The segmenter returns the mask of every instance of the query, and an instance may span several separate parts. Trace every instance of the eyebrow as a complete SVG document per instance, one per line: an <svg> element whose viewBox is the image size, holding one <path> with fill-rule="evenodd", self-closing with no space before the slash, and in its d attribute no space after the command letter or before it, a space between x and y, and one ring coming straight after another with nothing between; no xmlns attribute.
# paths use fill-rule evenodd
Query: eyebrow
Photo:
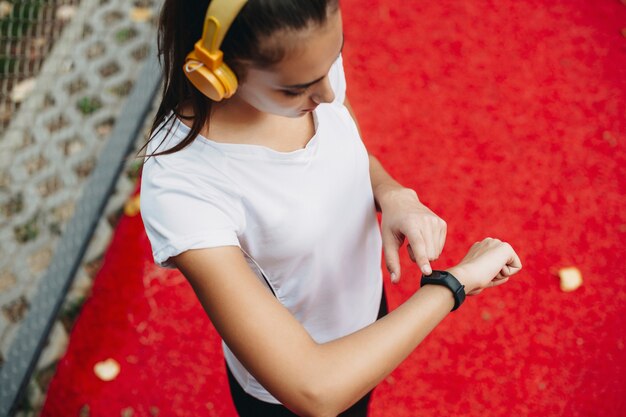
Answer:
<svg viewBox="0 0 626 417"><path fill-rule="evenodd" d="M305 89L319 82L327 76L325 75L313 81L307 83L291 85L287 86L282 86L282 88L287 89ZM342 39L342 45L339 53L338 56L342 53L345 42L345 35Z"/></svg>

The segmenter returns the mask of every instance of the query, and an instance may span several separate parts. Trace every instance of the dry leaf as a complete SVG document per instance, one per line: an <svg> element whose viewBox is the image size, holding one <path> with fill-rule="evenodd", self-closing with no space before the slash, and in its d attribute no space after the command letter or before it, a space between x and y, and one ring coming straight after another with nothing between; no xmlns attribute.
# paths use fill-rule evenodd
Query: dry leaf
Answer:
<svg viewBox="0 0 626 417"><path fill-rule="evenodd" d="M105 361L97 363L94 367L94 372L98 378L104 381L110 381L116 378L120 371L120 366L118 362L110 358Z"/></svg>
<svg viewBox="0 0 626 417"><path fill-rule="evenodd" d="M559 271L560 283L560 287L562 291L566 292L570 292L575 290L581 286L583 282L582 275L579 269L575 267L569 267L565 268L561 268Z"/></svg>
<svg viewBox="0 0 626 417"><path fill-rule="evenodd" d="M130 15L130 17L132 21L137 22L145 22L151 19L153 14L151 9L146 7L135 7L131 10Z"/></svg>
<svg viewBox="0 0 626 417"><path fill-rule="evenodd" d="M127 216L132 217L137 215L140 211L140 195L136 195L136 196L131 197L126 203L124 207L124 214Z"/></svg>
<svg viewBox="0 0 626 417"><path fill-rule="evenodd" d="M31 40L31 46L34 48L43 48L48 45L49 41L50 40L44 37L37 37Z"/></svg>
<svg viewBox="0 0 626 417"><path fill-rule="evenodd" d="M4 18L12 14L13 10L13 4L7 1L0 1L0 19Z"/></svg>
<svg viewBox="0 0 626 417"><path fill-rule="evenodd" d="M62 21L68 21L72 19L76 13L76 7L71 5L62 5L57 8L56 14L56 18Z"/></svg>
<svg viewBox="0 0 626 417"><path fill-rule="evenodd" d="M32 91L35 87L36 83L36 78L30 78L25 80L24 80L19 83L12 89L11 94L11 100L15 103L19 103L23 102Z"/></svg>

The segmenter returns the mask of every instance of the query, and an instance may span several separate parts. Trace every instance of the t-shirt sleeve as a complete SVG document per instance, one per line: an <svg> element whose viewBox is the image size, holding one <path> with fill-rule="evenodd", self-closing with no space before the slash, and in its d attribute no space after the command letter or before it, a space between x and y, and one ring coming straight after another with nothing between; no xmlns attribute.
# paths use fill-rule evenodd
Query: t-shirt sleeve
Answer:
<svg viewBox="0 0 626 417"><path fill-rule="evenodd" d="M328 75L331 85L335 94L335 99L333 103L343 105L346 97L346 90L347 86L344 72L342 56L340 55L337 59L332 65Z"/></svg>
<svg viewBox="0 0 626 417"><path fill-rule="evenodd" d="M144 165L141 188L141 213L145 228L152 247L154 262L165 267L173 267L170 258L191 249L196 249L226 246L240 246L238 236L244 226L244 217L240 199L232 184L219 170L204 166L201 174L194 169L195 161L184 158L188 153L183 150L173 154L153 157L149 158Z"/></svg>

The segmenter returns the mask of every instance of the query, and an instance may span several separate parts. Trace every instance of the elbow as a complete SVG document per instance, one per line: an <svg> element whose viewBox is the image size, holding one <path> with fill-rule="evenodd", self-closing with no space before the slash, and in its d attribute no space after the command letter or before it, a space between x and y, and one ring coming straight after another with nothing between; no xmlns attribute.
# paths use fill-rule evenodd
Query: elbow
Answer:
<svg viewBox="0 0 626 417"><path fill-rule="evenodd" d="M298 396L298 400L292 404L285 404L295 413L300 416L307 417L336 417L342 410L337 403L332 394L329 390L327 380L320 383L311 383L302 387Z"/></svg>

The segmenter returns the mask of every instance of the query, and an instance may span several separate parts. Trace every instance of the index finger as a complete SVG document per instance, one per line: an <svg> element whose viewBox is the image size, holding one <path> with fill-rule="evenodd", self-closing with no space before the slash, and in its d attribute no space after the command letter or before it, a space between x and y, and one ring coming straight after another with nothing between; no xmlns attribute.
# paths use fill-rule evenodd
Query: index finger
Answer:
<svg viewBox="0 0 626 417"><path fill-rule="evenodd" d="M408 239L413 252L414 257L418 266L421 270L423 274L428 275L432 274L432 269L429 261L428 254L425 242L423 237L420 232L418 232L413 234L407 235L407 239Z"/></svg>

